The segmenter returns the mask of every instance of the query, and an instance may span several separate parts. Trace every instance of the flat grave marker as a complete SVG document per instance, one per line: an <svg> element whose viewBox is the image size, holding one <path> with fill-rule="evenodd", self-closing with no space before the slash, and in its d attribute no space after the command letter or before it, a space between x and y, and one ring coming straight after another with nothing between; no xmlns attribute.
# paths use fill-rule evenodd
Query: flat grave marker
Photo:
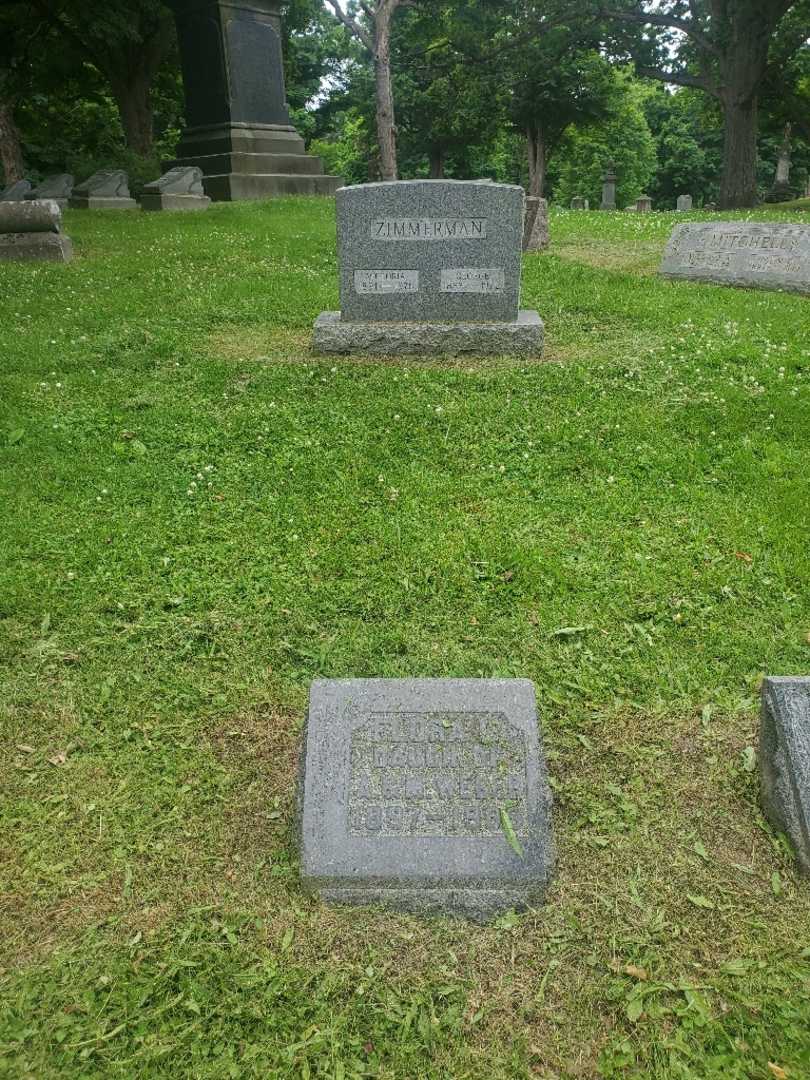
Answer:
<svg viewBox="0 0 810 1080"><path fill-rule="evenodd" d="M380 903L396 909L420 913L457 914L483 922L510 908L540 903L554 864L550 793L538 725L533 683L525 680L360 679L315 681L312 685L302 753L299 797L301 869L303 885L326 901L349 904Z"/></svg>
<svg viewBox="0 0 810 1080"><path fill-rule="evenodd" d="M738 286L791 291L810 295L810 226L790 223L762 223L738 221L685 222L675 226L666 248L659 272L664 277Z"/></svg>

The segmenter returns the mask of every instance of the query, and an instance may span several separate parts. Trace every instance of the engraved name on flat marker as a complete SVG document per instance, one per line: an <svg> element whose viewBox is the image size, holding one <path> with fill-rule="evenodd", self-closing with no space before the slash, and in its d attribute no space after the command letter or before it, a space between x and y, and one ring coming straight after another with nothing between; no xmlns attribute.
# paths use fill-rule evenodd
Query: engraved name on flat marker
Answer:
<svg viewBox="0 0 810 1080"><path fill-rule="evenodd" d="M373 219L370 225L369 235L372 239L390 241L418 241L486 239L488 219L476 218L417 218L389 219Z"/></svg>
<svg viewBox="0 0 810 1080"><path fill-rule="evenodd" d="M355 290L360 295L402 293L411 293L419 291L419 272L414 270L399 270L373 269L371 270L355 270L354 276Z"/></svg>
<svg viewBox="0 0 810 1080"><path fill-rule="evenodd" d="M505 289L505 270L496 268L489 269L479 268L450 268L441 270L441 278L440 291L444 293L503 293Z"/></svg>
<svg viewBox="0 0 810 1080"><path fill-rule="evenodd" d="M502 836L501 810L506 810L517 835L527 835L528 823L527 745L525 735L513 726L504 714L498 713L375 713L351 735L348 801L349 833L356 836Z"/></svg>

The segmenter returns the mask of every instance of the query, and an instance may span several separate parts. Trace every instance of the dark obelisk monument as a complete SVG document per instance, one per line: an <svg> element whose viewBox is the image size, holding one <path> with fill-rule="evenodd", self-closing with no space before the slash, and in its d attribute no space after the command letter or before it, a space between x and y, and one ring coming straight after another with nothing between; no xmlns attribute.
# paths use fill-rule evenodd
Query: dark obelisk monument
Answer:
<svg viewBox="0 0 810 1080"><path fill-rule="evenodd" d="M281 36L280 0L169 0L177 23L186 101L187 127L179 143L177 157L169 166L197 166L202 170L205 193L214 200L256 199L289 194L330 195L342 184L341 178L323 175L322 161L305 153L304 142L290 122L285 93Z"/></svg>

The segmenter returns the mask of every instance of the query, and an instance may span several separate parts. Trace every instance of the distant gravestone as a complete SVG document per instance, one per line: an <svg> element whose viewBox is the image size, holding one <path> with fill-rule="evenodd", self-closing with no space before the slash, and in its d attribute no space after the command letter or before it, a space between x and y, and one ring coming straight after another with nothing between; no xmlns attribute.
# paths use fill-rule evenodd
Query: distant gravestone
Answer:
<svg viewBox="0 0 810 1080"><path fill-rule="evenodd" d="M73 190L75 180L72 174L63 173L48 176L31 192L28 198L36 200L55 200L62 209L66 207Z"/></svg>
<svg viewBox="0 0 810 1080"><path fill-rule="evenodd" d="M686 222L675 227L665 250L659 273L668 278L711 282L736 286L777 289L810 294L810 226L790 223L760 223L739 221Z"/></svg>
<svg viewBox="0 0 810 1080"><path fill-rule="evenodd" d="M32 201L18 201L0 202L0 261L53 261L68 262L72 257L73 250L71 240L61 232L61 209L55 200Z"/></svg>
<svg viewBox="0 0 810 1080"><path fill-rule="evenodd" d="M615 169L615 165L611 160L603 177L603 185L601 202L600 207L601 210L616 210L616 186L618 177Z"/></svg>
<svg viewBox="0 0 810 1080"><path fill-rule="evenodd" d="M0 201L22 201L28 197L32 189L30 181L23 179L12 184L0 193Z"/></svg>
<svg viewBox="0 0 810 1080"><path fill-rule="evenodd" d="M572 198L570 206L571 210L589 210L589 200L583 197L579 196Z"/></svg>
<svg viewBox="0 0 810 1080"><path fill-rule="evenodd" d="M191 211L208 209L212 200L205 195L203 184L203 173L199 167L179 166L171 169L158 179L145 185L141 198L141 208L146 211L175 210Z"/></svg>
<svg viewBox="0 0 810 1080"><path fill-rule="evenodd" d="M692 210L693 206L693 200L691 195L687 194L678 195L676 206L677 212L687 212Z"/></svg>
<svg viewBox="0 0 810 1080"><path fill-rule="evenodd" d="M810 874L810 678L770 677L763 680L760 743L761 795L764 812L769 821L790 839L803 873Z"/></svg>
<svg viewBox="0 0 810 1080"><path fill-rule="evenodd" d="M326 353L364 352L380 355L414 355L448 353L541 355L544 327L536 312L519 311L524 192L520 187L473 181L424 180L362 185L338 189L336 198L341 311L321 313L314 326L314 350Z"/></svg>
<svg viewBox="0 0 810 1080"><path fill-rule="evenodd" d="M75 188L69 202L69 207L73 209L137 209L137 202L130 197L127 174L121 170L100 170Z"/></svg>
<svg viewBox="0 0 810 1080"><path fill-rule="evenodd" d="M524 212L524 230L522 246L524 252L533 252L545 250L549 245L548 203L546 199L537 197L526 197Z"/></svg>
<svg viewBox="0 0 810 1080"><path fill-rule="evenodd" d="M635 208L637 212L652 212L652 199L647 195L642 195L637 198Z"/></svg>
<svg viewBox="0 0 810 1080"><path fill-rule="evenodd" d="M393 908L419 913L458 914L483 922L508 909L540 903L553 868L551 798L537 719L534 686L526 680L321 680L312 684L302 752L299 798L301 873L304 886L328 902L354 904L381 903Z"/></svg>

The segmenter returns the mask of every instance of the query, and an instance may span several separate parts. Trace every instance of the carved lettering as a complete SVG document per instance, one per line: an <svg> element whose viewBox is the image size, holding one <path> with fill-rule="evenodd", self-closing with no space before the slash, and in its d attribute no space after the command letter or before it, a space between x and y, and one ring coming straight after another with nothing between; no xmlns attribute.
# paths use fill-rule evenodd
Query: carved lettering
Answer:
<svg viewBox="0 0 810 1080"><path fill-rule="evenodd" d="M528 796L525 737L500 713L374 714L352 734L348 799L349 831L357 836L493 836L502 833L500 810L506 810L517 834L526 836Z"/></svg>
<svg viewBox="0 0 810 1080"><path fill-rule="evenodd" d="M369 234L374 239L392 241L403 240L407 241L420 240L468 240L485 239L487 235L487 219L446 218L428 219L376 219L370 223Z"/></svg>
<svg viewBox="0 0 810 1080"><path fill-rule="evenodd" d="M413 293L419 291L419 272L415 270L396 269L392 270L376 269L372 270L354 270L355 291L361 295L376 294Z"/></svg>

